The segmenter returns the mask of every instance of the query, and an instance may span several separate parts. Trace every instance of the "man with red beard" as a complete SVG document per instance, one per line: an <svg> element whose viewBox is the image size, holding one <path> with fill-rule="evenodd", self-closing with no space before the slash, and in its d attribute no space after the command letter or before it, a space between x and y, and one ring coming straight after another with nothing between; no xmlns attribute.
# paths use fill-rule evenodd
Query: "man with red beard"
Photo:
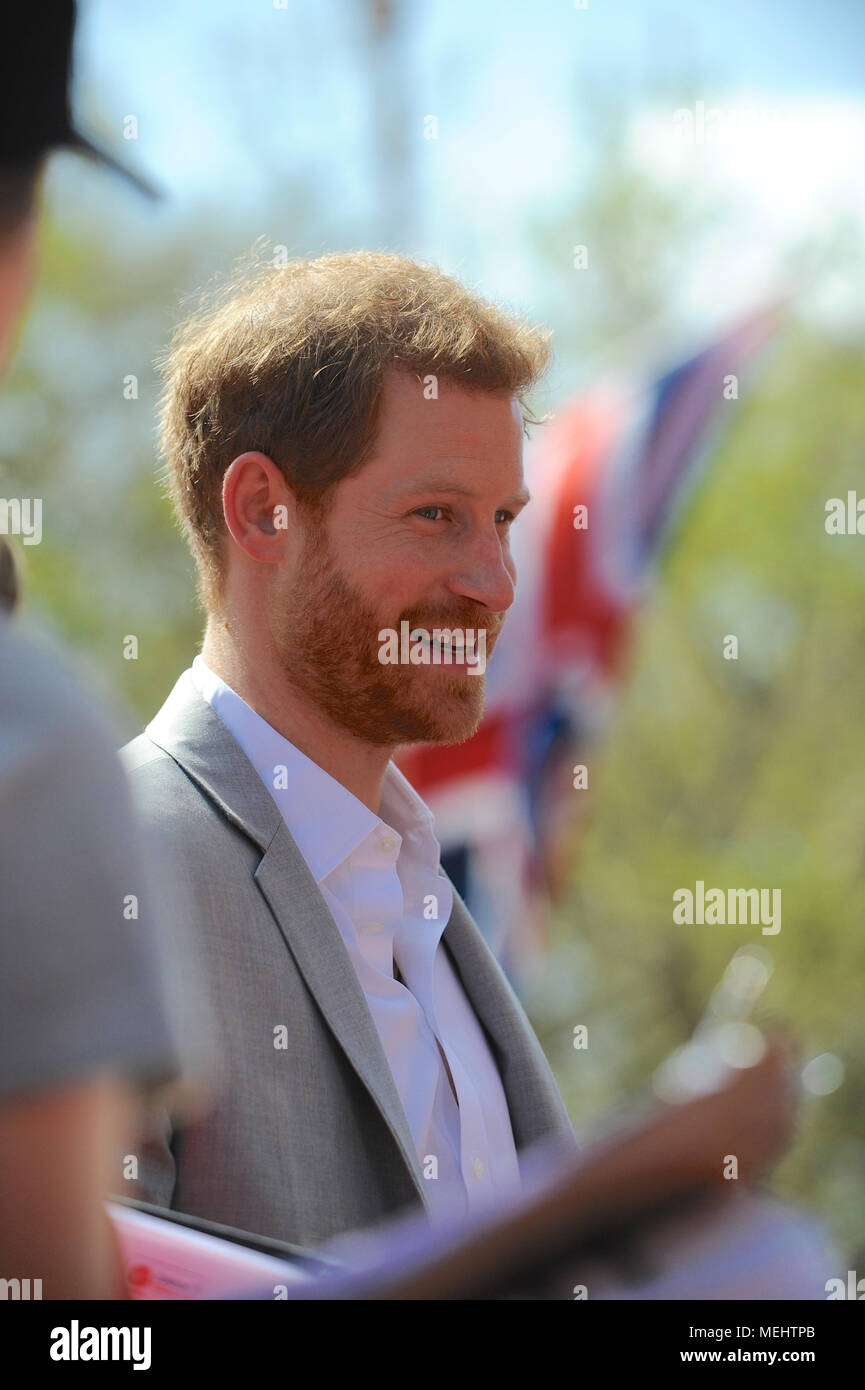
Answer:
<svg viewBox="0 0 865 1390"><path fill-rule="evenodd" d="M553 1077L523 1010L441 865L431 814L391 760L400 744L464 742L482 720L485 663L516 592L508 532L529 499L521 470L526 392L546 369L547 336L475 296L436 269L389 254L355 253L241 275L180 327L163 362L162 444L169 489L196 561L206 626L203 648L150 725L124 752L141 815L158 856L189 886L222 1040L211 1109L180 1130L158 1116L142 1145L140 1176L130 1193L164 1206L307 1246L415 1206L436 1217L491 1208L519 1189L522 1152L541 1140L575 1140Z"/></svg>

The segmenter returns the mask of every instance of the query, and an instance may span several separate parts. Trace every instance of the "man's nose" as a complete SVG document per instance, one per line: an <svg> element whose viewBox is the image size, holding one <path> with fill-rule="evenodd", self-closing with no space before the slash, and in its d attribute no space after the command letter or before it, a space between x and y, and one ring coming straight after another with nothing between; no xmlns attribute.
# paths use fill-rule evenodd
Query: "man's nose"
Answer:
<svg viewBox="0 0 865 1390"><path fill-rule="evenodd" d="M490 536L477 537L465 543L461 550L458 566L451 576L449 586L452 592L482 605L492 612L503 612L511 606L515 598L516 570L512 559L497 534Z"/></svg>

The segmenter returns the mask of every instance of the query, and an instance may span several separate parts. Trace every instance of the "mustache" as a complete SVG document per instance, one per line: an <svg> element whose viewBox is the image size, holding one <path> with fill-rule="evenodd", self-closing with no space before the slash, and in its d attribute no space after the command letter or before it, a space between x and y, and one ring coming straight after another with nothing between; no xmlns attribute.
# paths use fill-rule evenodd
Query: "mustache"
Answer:
<svg viewBox="0 0 865 1390"><path fill-rule="evenodd" d="M401 621L407 621L411 628L470 630L476 632L485 632L487 639L496 639L501 632L505 619L505 613L493 615L462 610L444 615L425 615L401 614L394 625L398 631Z"/></svg>

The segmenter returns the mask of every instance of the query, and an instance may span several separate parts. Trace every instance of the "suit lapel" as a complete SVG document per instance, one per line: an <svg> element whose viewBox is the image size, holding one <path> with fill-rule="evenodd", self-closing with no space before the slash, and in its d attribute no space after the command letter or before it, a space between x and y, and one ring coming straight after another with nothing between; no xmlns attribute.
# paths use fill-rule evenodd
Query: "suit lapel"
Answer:
<svg viewBox="0 0 865 1390"><path fill-rule="evenodd" d="M421 1202L430 1207L409 1125L376 1028L345 944L309 869L268 790L230 732L200 694L186 671L146 731L152 741L169 754L233 824L242 830L264 852L254 877L276 920L286 944L329 1027L388 1126L410 1172Z"/></svg>
<svg viewBox="0 0 865 1390"><path fill-rule="evenodd" d="M485 1031L498 1067L506 1097L517 1150L531 1145L547 1133L560 1132L567 1139L573 1137L570 1124L540 1045L517 997L495 959L455 887L452 912L442 938L449 952L471 1006Z"/></svg>
<svg viewBox="0 0 865 1390"><path fill-rule="evenodd" d="M294 840L280 816L279 827L254 876L276 919L288 946L329 1027L376 1104L399 1147L424 1205L429 1205L424 1182L420 1174L417 1154L404 1110L372 1016L342 937Z"/></svg>

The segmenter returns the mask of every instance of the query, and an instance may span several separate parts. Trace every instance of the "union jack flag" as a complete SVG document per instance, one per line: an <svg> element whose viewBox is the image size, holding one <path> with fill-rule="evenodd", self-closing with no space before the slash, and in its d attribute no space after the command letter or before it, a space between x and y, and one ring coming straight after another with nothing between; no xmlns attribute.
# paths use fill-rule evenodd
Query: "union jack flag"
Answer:
<svg viewBox="0 0 865 1390"><path fill-rule="evenodd" d="M559 412L530 453L525 467L533 499L514 531L512 547L518 570L517 593L487 671L485 713L477 734L463 744L448 747L428 745L402 750L396 761L434 813L444 865L515 985L544 941L550 898L560 889L547 859L553 832L561 833L562 807L573 817L579 803L569 780L573 755L604 728L614 696L626 677L630 634L658 562L696 486L717 454L719 437L731 417L741 375L776 332L784 307L776 302L753 313L701 351L658 376L611 375Z"/></svg>

